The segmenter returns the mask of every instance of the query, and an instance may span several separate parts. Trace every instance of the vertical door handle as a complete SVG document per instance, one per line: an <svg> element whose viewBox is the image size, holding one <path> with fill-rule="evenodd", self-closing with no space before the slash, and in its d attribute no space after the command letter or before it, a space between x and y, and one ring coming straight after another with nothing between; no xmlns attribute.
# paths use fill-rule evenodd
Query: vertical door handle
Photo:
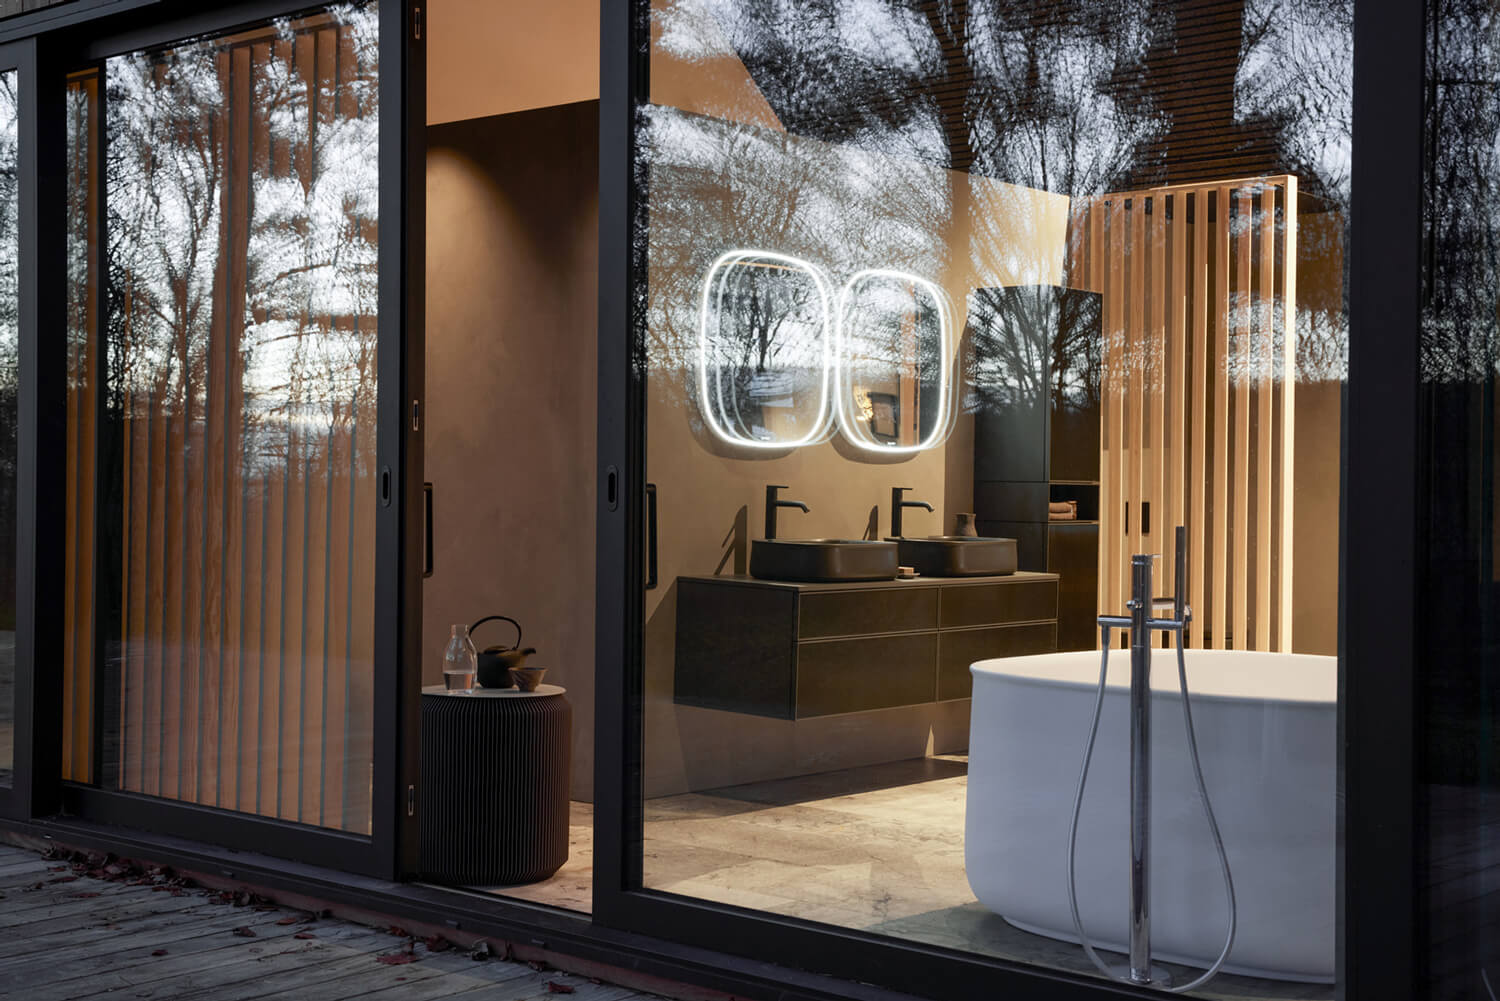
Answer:
<svg viewBox="0 0 1500 1001"><path fill-rule="evenodd" d="M1141 524L1141 533L1144 535L1150 533L1150 501L1142 501L1140 514Z"/></svg>
<svg viewBox="0 0 1500 1001"><path fill-rule="evenodd" d="M646 519L648 536L647 540L646 557L647 574L645 586L646 590L655 589L658 585L658 521L657 486L648 482L645 486L646 500Z"/></svg>
<svg viewBox="0 0 1500 1001"><path fill-rule="evenodd" d="M1127 500L1124 505L1124 534L1128 535L1130 531L1130 504Z"/></svg>
<svg viewBox="0 0 1500 1001"><path fill-rule="evenodd" d="M433 573L433 543L434 539L433 524L433 484L425 481L423 485L424 505L424 552L422 578L430 578Z"/></svg>

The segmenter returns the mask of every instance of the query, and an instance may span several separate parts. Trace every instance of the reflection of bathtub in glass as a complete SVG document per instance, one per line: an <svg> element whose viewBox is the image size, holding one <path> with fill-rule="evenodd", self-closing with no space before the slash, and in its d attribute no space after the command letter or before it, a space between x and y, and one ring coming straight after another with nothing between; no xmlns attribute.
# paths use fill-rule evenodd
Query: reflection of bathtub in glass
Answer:
<svg viewBox="0 0 1500 1001"><path fill-rule="evenodd" d="M1336 658L1307 655L1188 650L1187 675L1204 775L1232 868L1239 913L1238 933L1224 971L1281 979L1332 982L1335 922ZM968 880L979 901L1020 929L1075 942L1065 882L1069 819L1098 680L1099 652L1081 652L988 660L974 664L965 850ZM1155 959L1207 968L1224 944L1226 907L1219 865L1193 782L1181 711L1175 650L1153 650L1152 942ZM1128 648L1111 652L1107 694L1079 826L1076 874L1084 930L1098 947L1124 952L1128 938Z"/></svg>

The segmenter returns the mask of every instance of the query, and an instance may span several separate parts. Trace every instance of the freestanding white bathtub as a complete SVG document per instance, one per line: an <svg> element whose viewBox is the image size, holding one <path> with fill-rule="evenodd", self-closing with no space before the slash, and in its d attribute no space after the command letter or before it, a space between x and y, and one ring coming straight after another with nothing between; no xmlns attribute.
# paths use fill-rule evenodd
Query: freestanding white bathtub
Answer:
<svg viewBox="0 0 1500 1001"><path fill-rule="evenodd" d="M1335 944L1336 658L1307 655L1188 650L1186 668L1201 762L1233 874L1239 917L1237 937L1224 971L1279 979L1333 982ZM1098 680L1099 652L1077 652L990 660L974 663L965 843L967 877L977 899L1012 925L1027 931L1076 943L1065 884L1069 819ZM1175 650L1157 649L1152 659L1153 769L1151 929L1154 958L1206 968L1222 948L1227 910L1218 860L1196 793L1181 714ZM1076 879L1083 927L1097 946L1123 953L1128 940L1128 649L1110 655L1107 693L1079 826Z"/></svg>

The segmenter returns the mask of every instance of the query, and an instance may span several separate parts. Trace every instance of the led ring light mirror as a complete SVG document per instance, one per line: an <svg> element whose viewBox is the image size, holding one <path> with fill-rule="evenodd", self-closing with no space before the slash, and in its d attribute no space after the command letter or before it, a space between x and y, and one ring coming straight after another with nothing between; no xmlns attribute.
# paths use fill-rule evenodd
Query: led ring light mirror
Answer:
<svg viewBox="0 0 1500 1001"><path fill-rule="evenodd" d="M700 409L708 428L723 441L742 448L787 449L814 442L828 430L830 412L830 295L825 280L811 264L791 256L763 250L744 249L725 252L713 264L704 283L699 334L699 375Z"/></svg>
<svg viewBox="0 0 1500 1001"><path fill-rule="evenodd" d="M915 275L892 270L872 269L857 272L840 291L835 326L836 386L834 403L839 425L849 442L862 449L883 454L910 453L934 447L946 438L952 423L952 353L947 306L944 294L934 283Z"/></svg>

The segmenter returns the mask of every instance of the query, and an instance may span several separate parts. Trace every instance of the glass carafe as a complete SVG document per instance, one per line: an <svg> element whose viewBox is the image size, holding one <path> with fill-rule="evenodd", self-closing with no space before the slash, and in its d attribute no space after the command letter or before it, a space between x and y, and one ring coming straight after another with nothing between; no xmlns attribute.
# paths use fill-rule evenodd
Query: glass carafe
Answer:
<svg viewBox="0 0 1500 1001"><path fill-rule="evenodd" d="M477 652L470 638L467 625L456 624L451 627L451 636L444 653L443 673L445 690L471 692L476 688L477 671Z"/></svg>

